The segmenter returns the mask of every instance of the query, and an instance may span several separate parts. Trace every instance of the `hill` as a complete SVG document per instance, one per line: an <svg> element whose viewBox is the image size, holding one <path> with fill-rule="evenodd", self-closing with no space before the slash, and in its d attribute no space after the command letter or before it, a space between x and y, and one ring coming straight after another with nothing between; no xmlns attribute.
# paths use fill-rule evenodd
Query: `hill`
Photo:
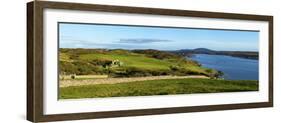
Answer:
<svg viewBox="0 0 281 123"><path fill-rule="evenodd" d="M59 59L60 65L59 63L60 75L64 74L68 75L72 74L81 75L107 75L110 77L138 77L149 76L172 75L180 76L193 75L203 75L211 77L215 77L219 76L219 72L215 70L201 67L196 61L188 60L184 57L173 53L163 51L155 50L147 49L149 50L132 50L116 49L112 50L104 49L59 49L60 54Z"/></svg>

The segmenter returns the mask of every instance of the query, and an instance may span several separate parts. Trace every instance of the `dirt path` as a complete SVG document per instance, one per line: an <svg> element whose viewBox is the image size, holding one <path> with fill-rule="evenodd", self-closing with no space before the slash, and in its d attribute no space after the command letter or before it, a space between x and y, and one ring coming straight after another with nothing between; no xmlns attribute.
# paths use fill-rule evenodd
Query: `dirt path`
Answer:
<svg viewBox="0 0 281 123"><path fill-rule="evenodd" d="M194 76L157 76L145 77L141 77L123 78L114 78L98 79L94 79L76 80L60 80L59 86L62 87L76 86L85 85L103 84L113 84L118 83L135 82L140 81L153 80L170 79L175 79L192 78L209 78L205 76L196 75L192 75Z"/></svg>

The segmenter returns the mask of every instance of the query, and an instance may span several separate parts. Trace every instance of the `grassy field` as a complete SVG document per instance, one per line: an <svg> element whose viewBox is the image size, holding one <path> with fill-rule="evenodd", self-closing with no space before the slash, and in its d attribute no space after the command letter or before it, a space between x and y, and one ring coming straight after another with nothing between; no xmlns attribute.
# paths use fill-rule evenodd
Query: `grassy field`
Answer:
<svg viewBox="0 0 281 123"><path fill-rule="evenodd" d="M110 97L140 96L161 95L183 94L202 93L206 93L229 92L253 91L258 91L258 82L249 80L236 80L238 81L230 80L226 80L204 79L193 79L190 78L186 79L178 79L158 80L142 81L129 83L107 84L90 85L82 86L78 86L64 87L60 88L59 93L59 99L72 99L87 98Z"/></svg>

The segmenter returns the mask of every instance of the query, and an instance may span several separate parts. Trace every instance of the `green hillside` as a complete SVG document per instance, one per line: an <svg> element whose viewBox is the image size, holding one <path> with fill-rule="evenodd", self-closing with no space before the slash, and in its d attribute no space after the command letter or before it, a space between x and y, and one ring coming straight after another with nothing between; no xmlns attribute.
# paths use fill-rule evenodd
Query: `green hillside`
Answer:
<svg viewBox="0 0 281 123"><path fill-rule="evenodd" d="M84 75L108 75L111 77L135 77L148 76L171 75L183 76L188 75L203 75L211 77L215 77L219 76L219 72L215 70L201 67L197 62L190 60L185 59L184 57L163 51L151 50L127 50L117 49L113 50L99 49L60 49L59 60L60 64L59 65L60 70L60 74L64 74L69 75L69 74Z"/></svg>

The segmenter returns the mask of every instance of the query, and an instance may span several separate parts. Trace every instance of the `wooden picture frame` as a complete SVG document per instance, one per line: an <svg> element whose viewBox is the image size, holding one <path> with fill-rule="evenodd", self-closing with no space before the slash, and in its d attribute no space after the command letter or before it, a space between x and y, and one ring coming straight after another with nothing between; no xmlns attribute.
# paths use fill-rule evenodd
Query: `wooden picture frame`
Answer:
<svg viewBox="0 0 281 123"><path fill-rule="evenodd" d="M273 107L273 16L239 14L227 13L207 12L197 11L177 10L165 9L148 8L132 7L118 6L100 5L88 4L72 3L54 2L38 1L37 1L27 3L27 120L34 122L47 122L51 121L74 120L87 119L104 118L115 117L134 116L149 115L164 114L179 113L194 112L211 111L220 110L243 109L248 108ZM248 103L228 104L224 104L200 106L167 107L163 108L140 109L134 110L107 111L95 112L85 112L61 114L44 114L44 82L43 84L44 76L44 67L43 63L44 61L44 26L44 13L45 9L75 10L82 11L90 11L107 12L131 14L158 15L182 17L216 18L220 19L243 20L260 21L268 23L268 41L269 45L268 58L268 101Z"/></svg>

